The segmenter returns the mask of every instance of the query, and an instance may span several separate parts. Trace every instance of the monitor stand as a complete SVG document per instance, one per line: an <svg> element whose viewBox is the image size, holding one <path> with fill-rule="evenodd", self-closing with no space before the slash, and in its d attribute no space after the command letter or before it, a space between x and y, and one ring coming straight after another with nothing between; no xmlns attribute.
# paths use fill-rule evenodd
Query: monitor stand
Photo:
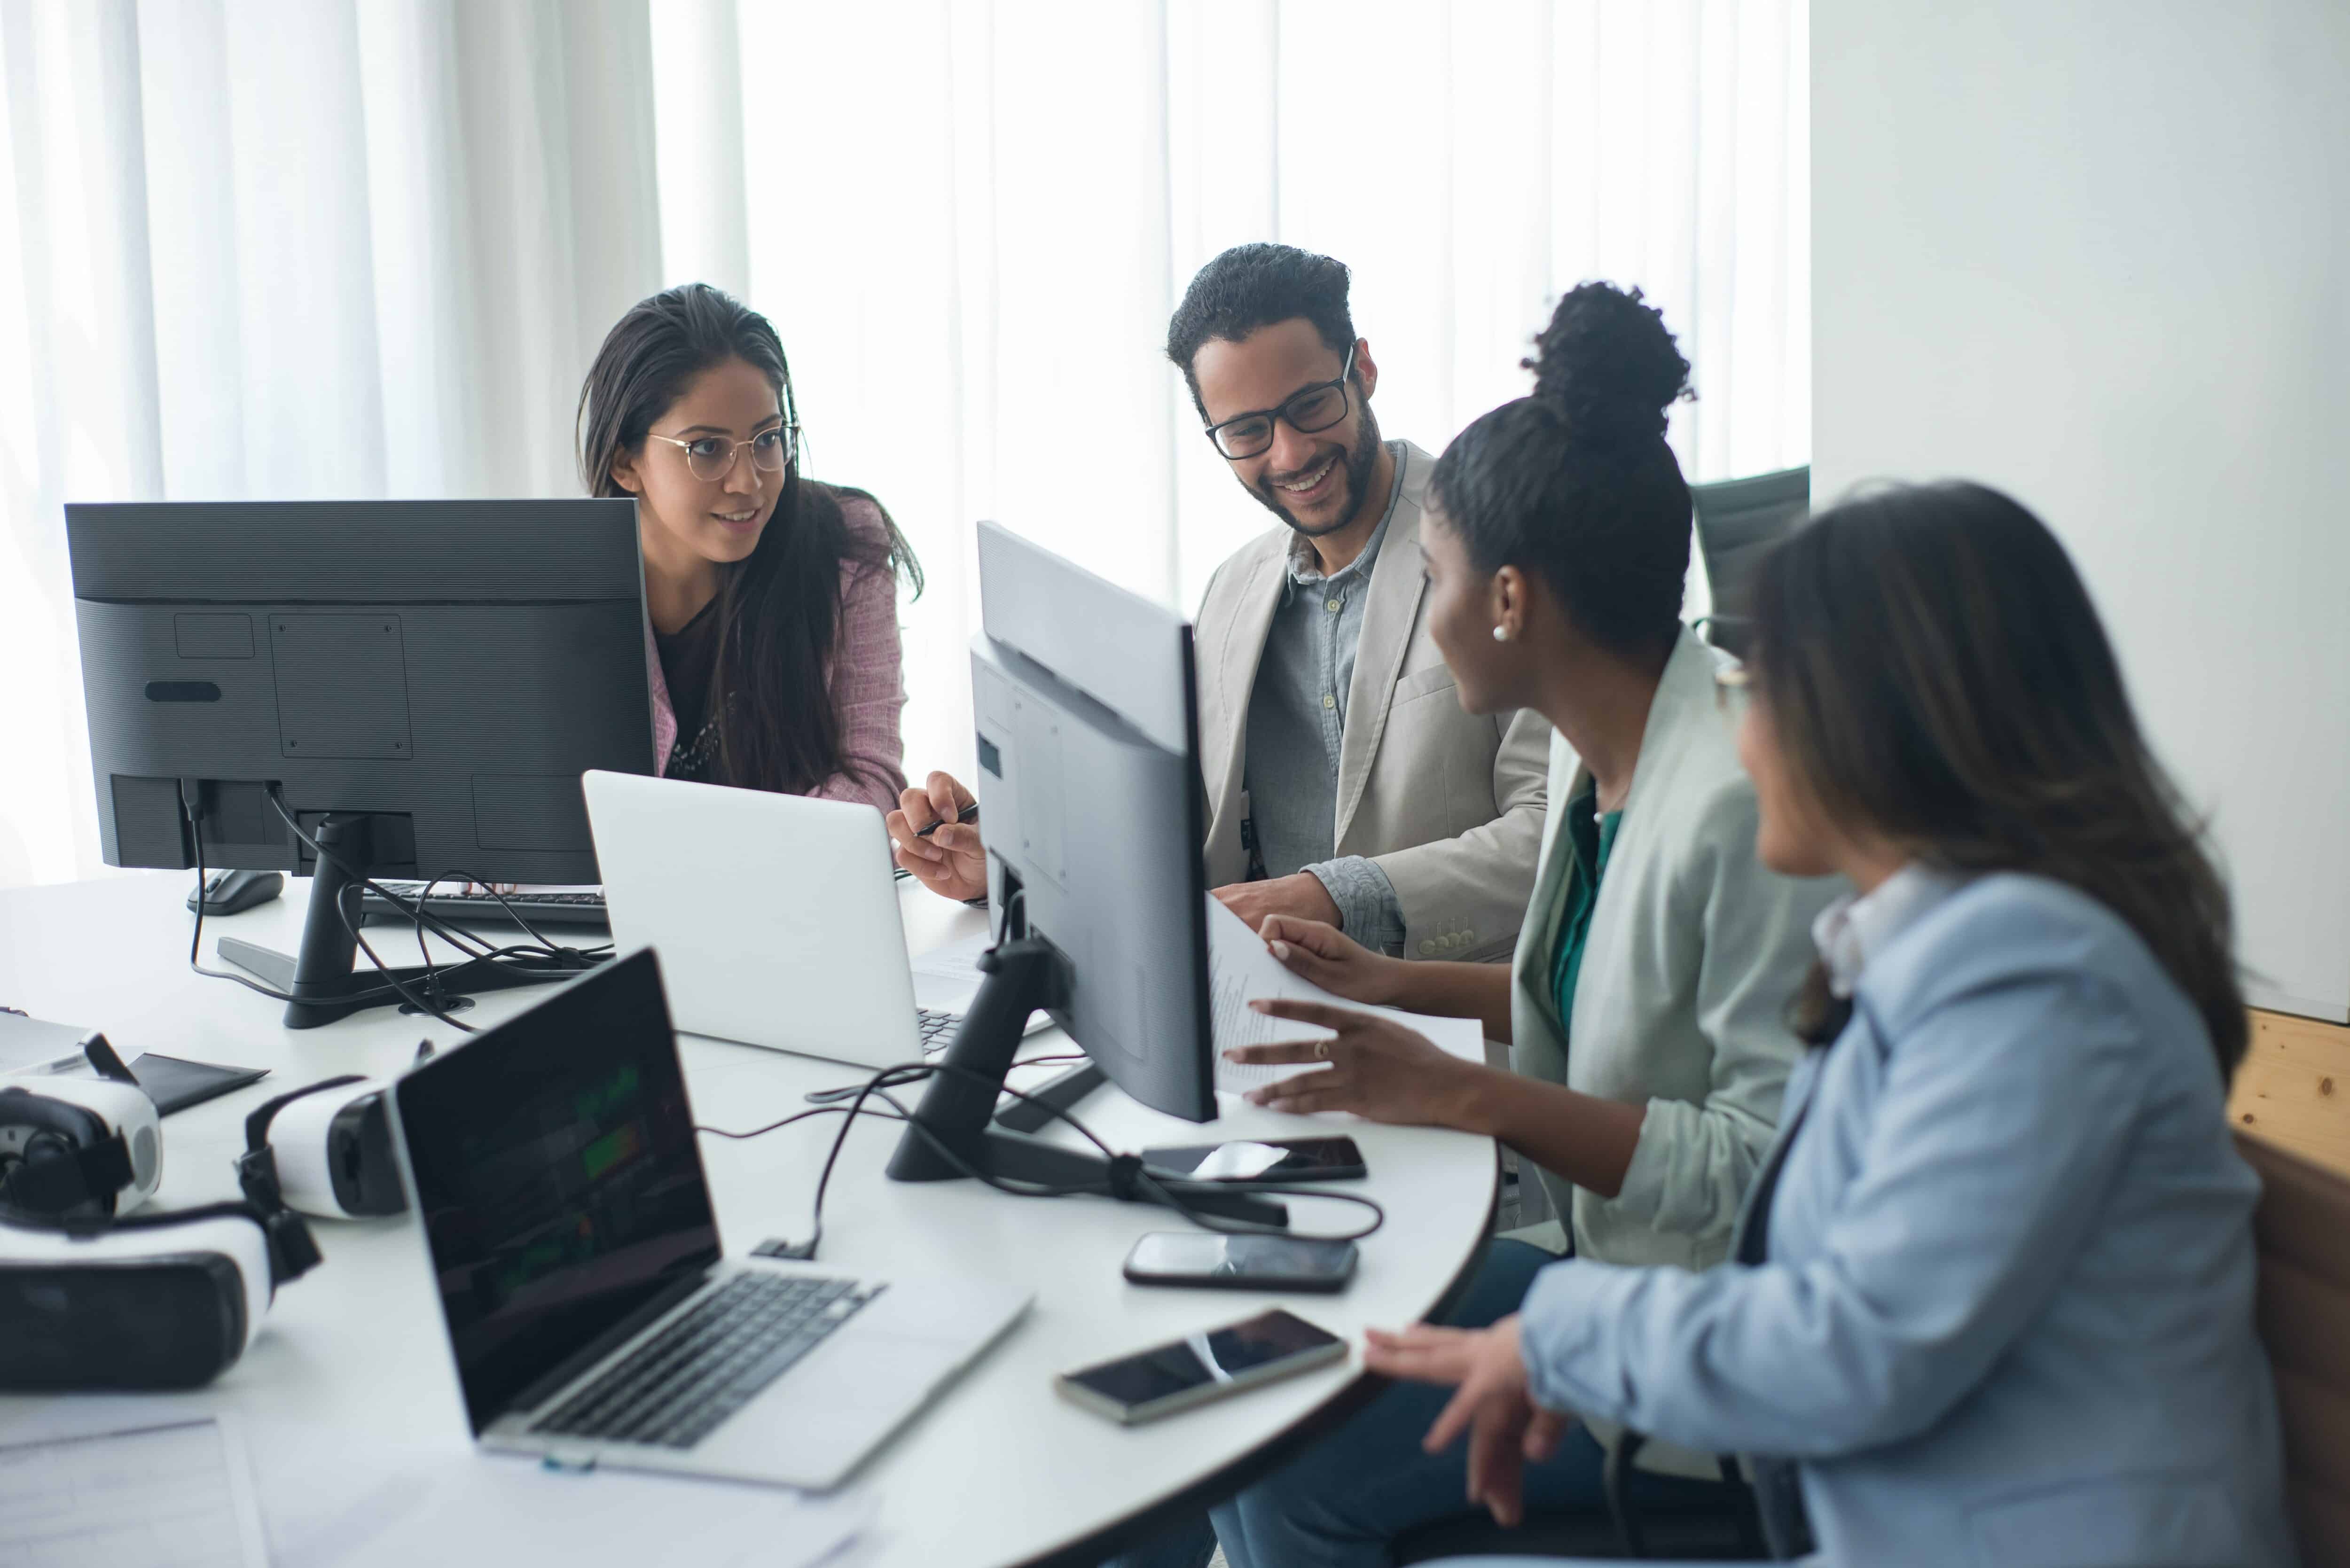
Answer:
<svg viewBox="0 0 2350 1568"><path fill-rule="evenodd" d="M1025 936L1002 943L978 960L984 980L942 1061L963 1071L935 1074L911 1115L955 1159L914 1130L903 1134L887 1170L891 1179L911 1182L953 1179L975 1171L1000 1179L1057 1188L1089 1189L1135 1202L1167 1202L1160 1190L1113 1179L1112 1163L1097 1155L1061 1147L994 1124L996 1103L1032 1012L1057 1007L1066 996L1066 960L1042 938ZM1288 1224L1285 1206L1269 1199L1190 1187L1184 1190L1183 1208L1274 1227Z"/></svg>
<svg viewBox="0 0 2350 1568"><path fill-rule="evenodd" d="M283 1022L289 1030L317 1027L372 1007L400 1004L405 1000L380 971L354 972L363 877L373 876L373 815L353 813L326 815L316 830L317 843L335 858L318 857L300 949L294 956L237 939L223 938L216 945L219 957L255 975L289 998ZM536 973L473 960L434 966L394 967L389 971L405 986L447 1010L462 1005L468 993L560 981L579 971L568 965Z"/></svg>

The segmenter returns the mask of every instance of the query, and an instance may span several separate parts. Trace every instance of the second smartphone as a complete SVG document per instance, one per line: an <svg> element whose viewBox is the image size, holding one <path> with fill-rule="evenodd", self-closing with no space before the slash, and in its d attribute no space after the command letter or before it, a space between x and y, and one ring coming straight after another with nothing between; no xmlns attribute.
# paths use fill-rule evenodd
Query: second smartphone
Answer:
<svg viewBox="0 0 2350 1568"><path fill-rule="evenodd" d="M1137 1424L1346 1358L1347 1345L1340 1338L1284 1311L1277 1310L1116 1360L1060 1374L1055 1384L1064 1397L1124 1425Z"/></svg>
<svg viewBox="0 0 2350 1568"><path fill-rule="evenodd" d="M1125 1262L1124 1277L1136 1283L1276 1292L1336 1293L1346 1285L1357 1266L1357 1249L1352 1241L1299 1237L1189 1231L1148 1233L1139 1239Z"/></svg>

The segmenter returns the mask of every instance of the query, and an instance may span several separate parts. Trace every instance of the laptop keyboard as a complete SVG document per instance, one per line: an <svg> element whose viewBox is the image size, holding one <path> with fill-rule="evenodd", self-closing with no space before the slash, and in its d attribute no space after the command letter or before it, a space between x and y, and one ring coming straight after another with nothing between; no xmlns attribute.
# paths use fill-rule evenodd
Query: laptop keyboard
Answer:
<svg viewBox="0 0 2350 1568"><path fill-rule="evenodd" d="M884 1288L852 1281L753 1272L734 1275L530 1428L535 1433L690 1449L814 1348Z"/></svg>
<svg viewBox="0 0 2350 1568"><path fill-rule="evenodd" d="M920 1046L926 1054L944 1049L951 1042L953 1032L963 1020L961 1014L918 1008L918 1026Z"/></svg>

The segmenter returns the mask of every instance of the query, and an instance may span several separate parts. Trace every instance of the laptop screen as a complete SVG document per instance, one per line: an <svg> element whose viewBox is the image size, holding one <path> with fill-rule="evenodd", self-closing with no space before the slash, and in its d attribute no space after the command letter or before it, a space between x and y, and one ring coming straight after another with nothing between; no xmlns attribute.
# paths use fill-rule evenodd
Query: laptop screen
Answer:
<svg viewBox="0 0 2350 1568"><path fill-rule="evenodd" d="M529 1011L409 1074L394 1090L421 1215L471 1419L477 1434L508 1410L517 1396L659 1295L695 1280L720 1258L720 1242L656 961L648 950L566 984Z"/></svg>

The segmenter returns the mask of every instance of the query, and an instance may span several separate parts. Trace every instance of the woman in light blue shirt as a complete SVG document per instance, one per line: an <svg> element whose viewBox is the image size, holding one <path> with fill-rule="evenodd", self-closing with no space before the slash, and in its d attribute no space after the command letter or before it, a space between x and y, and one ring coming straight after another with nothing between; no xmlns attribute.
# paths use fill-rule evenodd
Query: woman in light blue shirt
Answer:
<svg viewBox="0 0 2350 1568"><path fill-rule="evenodd" d="M1542 1272L1515 1316L1482 1332L1423 1328L1373 1338L1373 1369L1460 1389L1429 1435L1432 1447L1471 1431L1470 1490L1504 1520L1516 1516L1523 1465L1547 1453L1576 1415L1612 1419L1679 1444L1745 1453L1776 1554L1838 1563L2289 1565L2274 1389L2253 1325L2255 1178L2232 1148L2223 1099L2248 1031L2230 953L2229 898L2192 819L2147 747L2092 604L2061 545L2015 501L1974 484L1885 490L1842 504L1795 534L1760 570L1751 703L1740 743L1760 800L1759 854L1782 873L1845 875L1860 892L1819 919L1820 962L1795 1004L1799 1031L1817 1046L1788 1083L1780 1131L1746 1204L1730 1264L1704 1272L1567 1262Z"/></svg>

